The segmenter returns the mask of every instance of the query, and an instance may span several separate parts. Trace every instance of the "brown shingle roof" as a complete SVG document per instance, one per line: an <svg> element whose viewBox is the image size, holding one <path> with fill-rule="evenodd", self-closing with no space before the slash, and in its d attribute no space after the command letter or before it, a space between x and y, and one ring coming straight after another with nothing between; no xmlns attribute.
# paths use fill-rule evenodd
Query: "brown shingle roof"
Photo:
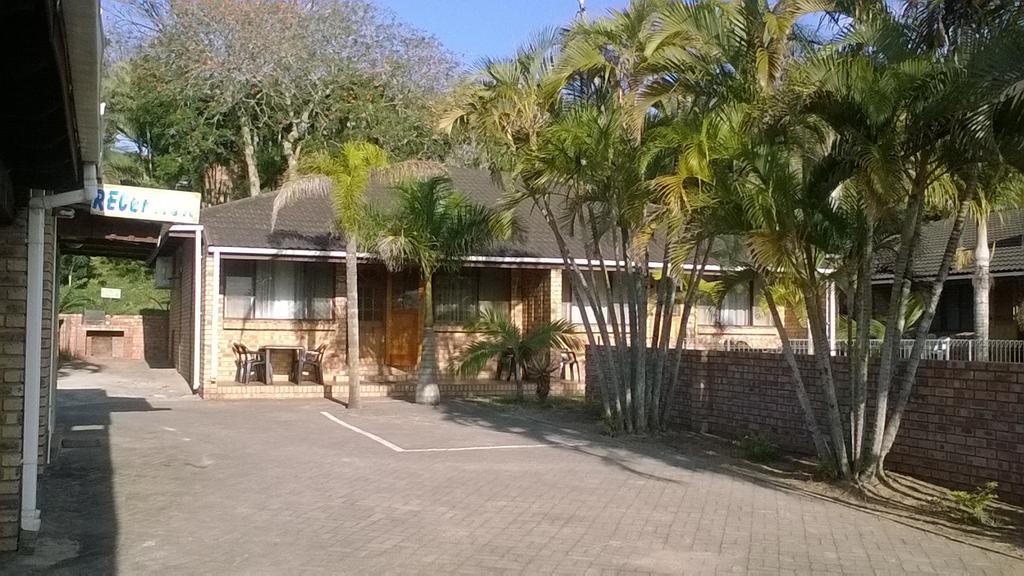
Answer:
<svg viewBox="0 0 1024 576"><path fill-rule="evenodd" d="M1024 272L1024 245L1016 239L1024 235L1024 209L1013 209L992 213L988 219L989 246L998 243L993 250L990 267L992 273L1003 273ZM925 224L922 229L920 244L914 255L912 262L915 277L924 278L934 277L940 265L952 225L952 218ZM967 252L972 256L976 245L976 225L973 218L968 217L961 240L960 249ZM964 266L958 267L955 261L950 273L951 277L972 275L974 271L973 257ZM880 268L880 276L891 276L890 263L884 263Z"/></svg>
<svg viewBox="0 0 1024 576"><path fill-rule="evenodd" d="M200 219L209 245L223 247L324 250L344 250L343 234L333 230L333 211L328 200L312 200L294 203L281 210L275 228L271 229L272 206L277 193L268 193L256 197L239 200L203 209ZM549 228L541 215L525 203L516 211L519 221L525 232L520 243L496 246L478 256L524 256L542 258L560 258L558 247ZM489 206L495 206L501 202L502 192L487 171L461 168L450 168L449 174L456 189L474 201ZM376 208L386 209L396 194L391 187L377 183L371 185L367 192L368 202Z"/></svg>

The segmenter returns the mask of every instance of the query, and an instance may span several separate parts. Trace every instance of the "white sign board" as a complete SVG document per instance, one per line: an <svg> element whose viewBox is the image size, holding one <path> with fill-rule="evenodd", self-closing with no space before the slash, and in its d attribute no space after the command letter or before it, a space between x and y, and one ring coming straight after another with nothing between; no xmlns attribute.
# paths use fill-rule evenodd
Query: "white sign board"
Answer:
<svg viewBox="0 0 1024 576"><path fill-rule="evenodd" d="M121 299L121 289L117 288L113 288L101 287L100 294L101 298L106 299Z"/></svg>
<svg viewBox="0 0 1024 576"><path fill-rule="evenodd" d="M164 222L197 224L199 220L201 194L190 192L116 185L108 185L98 190L90 200L92 214L121 218Z"/></svg>

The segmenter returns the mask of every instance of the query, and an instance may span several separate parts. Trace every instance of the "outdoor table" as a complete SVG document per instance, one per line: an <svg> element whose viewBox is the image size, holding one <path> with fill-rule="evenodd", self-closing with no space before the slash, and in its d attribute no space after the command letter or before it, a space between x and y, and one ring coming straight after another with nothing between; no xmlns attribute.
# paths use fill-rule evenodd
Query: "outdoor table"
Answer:
<svg viewBox="0 0 1024 576"><path fill-rule="evenodd" d="M295 359L293 363L293 369L289 374L294 374L296 365L298 365L301 375L301 364L305 356L305 347L296 345L266 345L259 348L266 360L266 384L271 385L273 384L274 375L272 363L272 352L276 350L282 350L291 352L295 354ZM298 377L295 382L298 383L299 379Z"/></svg>

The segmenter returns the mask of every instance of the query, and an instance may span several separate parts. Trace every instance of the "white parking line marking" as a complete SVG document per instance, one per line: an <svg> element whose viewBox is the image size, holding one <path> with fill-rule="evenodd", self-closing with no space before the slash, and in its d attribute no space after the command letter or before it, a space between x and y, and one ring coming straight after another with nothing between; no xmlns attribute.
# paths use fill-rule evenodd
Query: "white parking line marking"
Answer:
<svg viewBox="0 0 1024 576"><path fill-rule="evenodd" d="M396 452L416 453L431 452L449 452L512 449L558 447L574 447L586 445L584 443L566 443L556 442L541 444L504 445L488 446L479 446L444 448L431 448L405 449L379 436L348 423L325 411L320 411L321 414L330 420L346 428L364 436Z"/></svg>
<svg viewBox="0 0 1024 576"><path fill-rule="evenodd" d="M485 446L460 447L448 448L433 448L409 449L403 450L406 452L445 452L507 449L538 448L557 447L572 447L583 445L579 443L549 443L547 444L509 445Z"/></svg>
<svg viewBox="0 0 1024 576"><path fill-rule="evenodd" d="M384 439L374 434L347 423L339 419L328 412L322 411L321 414L330 420L357 433L369 438L380 444L385 446L396 452L405 452L405 450L399 446Z"/></svg>

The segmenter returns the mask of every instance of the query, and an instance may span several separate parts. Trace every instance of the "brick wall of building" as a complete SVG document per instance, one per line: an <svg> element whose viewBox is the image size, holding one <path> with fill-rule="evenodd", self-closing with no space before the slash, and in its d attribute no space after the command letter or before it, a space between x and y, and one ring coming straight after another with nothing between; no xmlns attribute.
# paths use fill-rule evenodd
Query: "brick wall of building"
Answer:
<svg viewBox="0 0 1024 576"><path fill-rule="evenodd" d="M232 347L232 342L240 342L252 349L268 344L300 345L310 350L325 342L328 346L324 361L325 382L343 383L347 381L346 285L344 263L336 262L333 318L328 320L276 320L223 318L223 295L214 295L208 288L213 285L212 258L208 258L209 277L207 282L208 302L218 299L216 308L210 308L204 318L204 330L206 345L203 352L204 360L210 358L209 342L216 342L217 353L216 382L204 377L204 384L212 394L213 388L233 384L237 363ZM383 322L363 322L360 327L361 360L363 373L371 378L402 376L402 371L382 366L385 356ZM475 337L472 333L457 325L436 326L439 364L444 371L461 349ZM539 279L534 279L526 286L520 284L518 273L513 280L513 315L524 310L523 289L527 289L541 302L546 302L545 294L536 295L537 289L546 287L546 270L531 271ZM384 271L369 266L365 272L360 265L360 281L383 283L387 281ZM279 352L274 361L275 373L279 381L284 382L290 362L286 352ZM216 337L213 332L212 319L215 314L219 315ZM172 294L172 303L178 300L177 287ZM486 372L493 373L497 363L492 363ZM172 304L172 325L175 317L175 308Z"/></svg>
<svg viewBox="0 0 1024 576"><path fill-rule="evenodd" d="M192 379L192 358L193 328L192 319L193 283L193 265L194 243L186 240L173 256L173 280L169 304L168 337L169 352L171 365L190 383Z"/></svg>
<svg viewBox="0 0 1024 576"><path fill-rule="evenodd" d="M328 345L324 360L325 381L330 381L344 374L347 356L346 319L346 289L344 267L340 262L335 264L335 294L333 304L333 318L321 320L281 320L224 318L224 296L210 289L214 284L213 263L210 257L207 264L208 271L206 299L209 309L204 322L205 346L203 352L204 361L212 358L210 351L211 343L215 343L217 356L216 371L210 365L209 378L204 377L204 396L215 396L215 388L232 384L235 378L236 360L232 347L232 343L241 343L254 350L263 345L300 345L308 349L314 349L322 344ZM279 351L272 359L277 380L285 383L292 360L287 352ZM216 313L219 319L216 337L214 333L213 317Z"/></svg>
<svg viewBox="0 0 1024 576"><path fill-rule="evenodd" d="M27 300L27 210L22 209L11 224L0 228L0 551L17 549L20 518L20 503L25 363L25 335ZM51 381L55 374L52 352L54 276L54 227L52 219L47 219L45 232L42 334L40 432L38 439L41 471L46 461L49 435L48 426L50 407Z"/></svg>
<svg viewBox="0 0 1024 576"><path fill-rule="evenodd" d="M1000 484L1000 495L1007 501L1024 504L1024 365L1011 364L923 361L897 440L885 464L890 469L953 488L969 489L994 479ZM790 370L781 354L704 351L686 351L671 420L687 428L735 438L752 433L766 434L784 449L806 453L814 451L803 425L803 416L791 387ZM799 357L803 377L823 428L826 424L823 394L812 356ZM846 358L835 358L835 376L840 400L848 397L849 370ZM874 410L869 406L869 419Z"/></svg>
<svg viewBox="0 0 1024 576"><path fill-rule="evenodd" d="M81 359L102 357L120 359L146 360L152 367L162 367L167 364L169 356L168 336L169 320L167 312L155 311L139 315L119 315L107 316L102 323L85 324L81 314L60 314L59 348L61 357ZM109 351L98 339L111 339L111 345Z"/></svg>

